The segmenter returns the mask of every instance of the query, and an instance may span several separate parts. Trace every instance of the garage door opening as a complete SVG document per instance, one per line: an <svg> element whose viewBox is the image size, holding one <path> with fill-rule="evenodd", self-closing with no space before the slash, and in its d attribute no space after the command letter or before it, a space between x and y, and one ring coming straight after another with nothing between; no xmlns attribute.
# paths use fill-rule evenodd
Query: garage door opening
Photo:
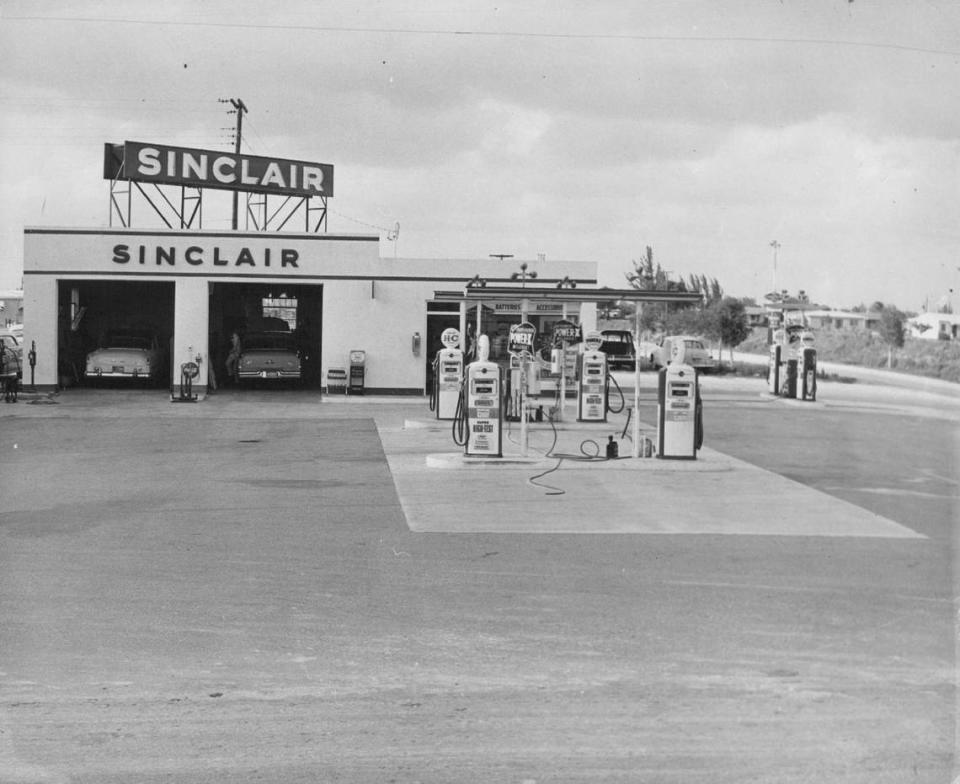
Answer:
<svg viewBox="0 0 960 784"><path fill-rule="evenodd" d="M320 389L322 382L321 366L322 300L323 286L318 284L211 283L209 293L209 352L219 388L249 389L253 388L302 389ZM230 358L234 333L239 340L240 356L236 363ZM290 375L295 364L299 364L299 378Z"/></svg>
<svg viewBox="0 0 960 784"><path fill-rule="evenodd" d="M169 356L174 327L174 284L170 282L63 280L58 285L58 377L62 386L82 386L102 388L124 388L131 387L168 388L170 383Z"/></svg>

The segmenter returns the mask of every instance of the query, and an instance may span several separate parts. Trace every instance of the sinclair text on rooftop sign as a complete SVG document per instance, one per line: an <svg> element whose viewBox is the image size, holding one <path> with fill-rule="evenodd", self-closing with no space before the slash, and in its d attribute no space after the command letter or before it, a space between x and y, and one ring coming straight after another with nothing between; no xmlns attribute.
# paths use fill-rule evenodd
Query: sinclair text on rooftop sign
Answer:
<svg viewBox="0 0 960 784"><path fill-rule="evenodd" d="M104 178L202 188L211 188L270 194L333 197L333 165L199 149L186 148L127 141L123 145L105 144Z"/></svg>

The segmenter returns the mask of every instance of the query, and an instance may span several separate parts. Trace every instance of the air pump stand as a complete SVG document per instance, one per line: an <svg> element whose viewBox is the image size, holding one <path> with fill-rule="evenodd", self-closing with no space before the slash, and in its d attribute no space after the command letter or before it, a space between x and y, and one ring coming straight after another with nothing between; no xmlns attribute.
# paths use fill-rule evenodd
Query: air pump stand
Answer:
<svg viewBox="0 0 960 784"><path fill-rule="evenodd" d="M202 358L198 353L194 361L183 363L181 366L181 371L179 395L171 397L171 402L178 403L197 403L198 397L192 390L192 385L193 379L199 375L200 365Z"/></svg>

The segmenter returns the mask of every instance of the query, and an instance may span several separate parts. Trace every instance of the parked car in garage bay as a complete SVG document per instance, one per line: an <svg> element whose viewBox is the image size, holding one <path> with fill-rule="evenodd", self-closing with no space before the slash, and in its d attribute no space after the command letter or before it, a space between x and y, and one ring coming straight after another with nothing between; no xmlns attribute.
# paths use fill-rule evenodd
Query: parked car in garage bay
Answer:
<svg viewBox="0 0 960 784"><path fill-rule="evenodd" d="M301 380L301 361L294 336L290 332L276 331L264 331L262 332L249 332L243 337L240 357L238 363L237 375L240 380L265 379L288 380Z"/></svg>
<svg viewBox="0 0 960 784"><path fill-rule="evenodd" d="M119 328L106 331L99 343L99 347L87 355L86 360L85 374L88 379L157 380L161 377L163 370L163 355L157 335L151 330Z"/></svg>

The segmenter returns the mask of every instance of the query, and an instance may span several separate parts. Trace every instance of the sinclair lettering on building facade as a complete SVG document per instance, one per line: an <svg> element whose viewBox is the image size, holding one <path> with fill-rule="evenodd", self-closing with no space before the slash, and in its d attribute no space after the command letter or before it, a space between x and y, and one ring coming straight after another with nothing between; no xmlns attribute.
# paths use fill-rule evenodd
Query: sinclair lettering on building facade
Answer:
<svg viewBox="0 0 960 784"><path fill-rule="evenodd" d="M126 141L123 145L105 144L104 179L124 180L200 188L209 188L282 195L316 196L333 197L333 165L198 149Z"/></svg>
<svg viewBox="0 0 960 784"><path fill-rule="evenodd" d="M180 261L192 267L211 265L217 267L257 267L270 268L273 260L275 266L284 269L288 267L298 268L299 253L296 249L282 248L276 254L272 254L269 247L256 250L244 247L234 256L216 246L211 249L194 244L178 251L177 246L155 246L118 244L113 247L112 262L121 265L134 264L142 266L165 267L176 267Z"/></svg>

